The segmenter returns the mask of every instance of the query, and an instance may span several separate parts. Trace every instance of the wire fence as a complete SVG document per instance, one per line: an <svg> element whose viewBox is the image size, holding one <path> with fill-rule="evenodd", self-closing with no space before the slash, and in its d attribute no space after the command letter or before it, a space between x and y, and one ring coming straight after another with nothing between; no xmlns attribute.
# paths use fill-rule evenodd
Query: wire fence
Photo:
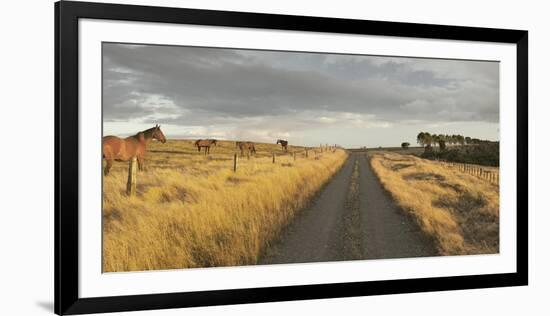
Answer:
<svg viewBox="0 0 550 316"><path fill-rule="evenodd" d="M436 161L439 163L449 168L451 168L488 181L494 184L499 185L500 177L499 170L494 167L485 167L477 165L471 164L451 162L441 161Z"/></svg>
<svg viewBox="0 0 550 316"><path fill-rule="evenodd" d="M279 152L271 151L271 159L273 164L277 163L282 156L289 157L295 161L299 159L320 159L323 153L333 153L340 147L336 145L332 146L326 145L321 145L318 147L312 147L300 148L299 150ZM129 162L128 172L127 189L126 191L127 195L131 196L136 194L137 173L138 165L137 158L133 157ZM238 171L239 161L244 158L244 152L239 155L236 151L232 156L232 162L231 167L234 173ZM250 151L247 151L246 160L250 160L251 156Z"/></svg>

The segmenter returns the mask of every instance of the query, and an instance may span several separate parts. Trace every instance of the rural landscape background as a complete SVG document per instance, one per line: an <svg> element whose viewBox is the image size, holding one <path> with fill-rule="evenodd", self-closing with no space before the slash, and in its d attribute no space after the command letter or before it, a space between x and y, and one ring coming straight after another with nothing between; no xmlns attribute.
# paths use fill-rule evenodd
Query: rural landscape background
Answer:
<svg viewBox="0 0 550 316"><path fill-rule="evenodd" d="M119 146L104 142L104 165L113 164L103 178L103 270L110 272L265 264L270 264L499 253L499 200L498 63L490 62L264 51L103 43L103 91L104 135L118 136L129 155L121 155ZM163 137L142 137L156 125Z"/></svg>

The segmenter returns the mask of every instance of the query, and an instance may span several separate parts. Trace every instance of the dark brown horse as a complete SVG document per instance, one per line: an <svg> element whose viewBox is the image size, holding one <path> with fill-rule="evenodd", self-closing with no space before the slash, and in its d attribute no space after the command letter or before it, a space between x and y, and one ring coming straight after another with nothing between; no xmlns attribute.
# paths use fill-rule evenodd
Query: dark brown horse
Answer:
<svg viewBox="0 0 550 316"><path fill-rule="evenodd" d="M241 156L244 156L244 151L246 150L248 155L255 154L256 152L255 145L253 142L247 141L237 141L236 143L236 147L240 149L241 153Z"/></svg>
<svg viewBox="0 0 550 316"><path fill-rule="evenodd" d="M102 140L102 149L103 157L106 161L106 165L104 171L104 175L107 176L114 160L119 161L128 161L134 157L137 157L139 170L144 170L144 163L143 158L146 152L147 145L153 138L165 144L166 139L158 124L154 127L140 132L132 136L123 139L115 136L105 136Z"/></svg>
<svg viewBox="0 0 550 316"><path fill-rule="evenodd" d="M205 154L208 154L210 150L210 146L213 145L217 146L217 140L213 139L198 139L195 143L195 145L200 153L201 148L205 147Z"/></svg>
<svg viewBox="0 0 550 316"><path fill-rule="evenodd" d="M281 145L285 152L289 150L287 148L288 144L288 141L284 140L278 139L276 144L281 144Z"/></svg>

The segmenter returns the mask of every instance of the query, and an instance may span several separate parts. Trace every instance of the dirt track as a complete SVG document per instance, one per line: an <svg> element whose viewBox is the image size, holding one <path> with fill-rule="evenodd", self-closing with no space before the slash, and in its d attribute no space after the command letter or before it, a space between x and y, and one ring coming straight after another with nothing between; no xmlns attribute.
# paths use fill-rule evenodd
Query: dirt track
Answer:
<svg viewBox="0 0 550 316"><path fill-rule="evenodd" d="M370 259L420 257L437 255L437 251L432 241L421 232L418 226L397 207L382 186L371 169L365 153L353 152L340 170L313 200L308 208L303 210L283 232L281 238L269 247L260 260L259 264L292 263Z"/></svg>

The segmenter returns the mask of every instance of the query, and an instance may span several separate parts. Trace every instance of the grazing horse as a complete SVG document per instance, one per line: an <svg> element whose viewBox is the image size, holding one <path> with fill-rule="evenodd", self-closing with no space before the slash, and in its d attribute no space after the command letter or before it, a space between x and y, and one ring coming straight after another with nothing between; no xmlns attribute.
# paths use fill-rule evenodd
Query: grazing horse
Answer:
<svg viewBox="0 0 550 316"><path fill-rule="evenodd" d="M217 146L217 140L213 139L198 139L195 143L195 145L198 149L199 153L202 147L206 148L205 149L205 154L208 154L210 150L210 146L214 144L215 145Z"/></svg>
<svg viewBox="0 0 550 316"><path fill-rule="evenodd" d="M285 152L289 150L287 148L288 144L288 141L284 140L278 139L276 144L281 144L281 145Z"/></svg>
<svg viewBox="0 0 550 316"><path fill-rule="evenodd" d="M153 138L165 144L166 139L158 124L154 127L140 132L132 136L123 139L115 136L106 136L102 138L102 151L103 157L106 161L106 165L104 169L104 175L107 176L114 160L119 161L127 161L137 156L139 170L144 170L144 163L143 158L146 152L147 145Z"/></svg>
<svg viewBox="0 0 550 316"><path fill-rule="evenodd" d="M241 156L244 156L244 151L246 150L248 151L248 155L255 154L256 152L255 145L253 142L245 141L237 141L235 146L239 148L241 152Z"/></svg>

